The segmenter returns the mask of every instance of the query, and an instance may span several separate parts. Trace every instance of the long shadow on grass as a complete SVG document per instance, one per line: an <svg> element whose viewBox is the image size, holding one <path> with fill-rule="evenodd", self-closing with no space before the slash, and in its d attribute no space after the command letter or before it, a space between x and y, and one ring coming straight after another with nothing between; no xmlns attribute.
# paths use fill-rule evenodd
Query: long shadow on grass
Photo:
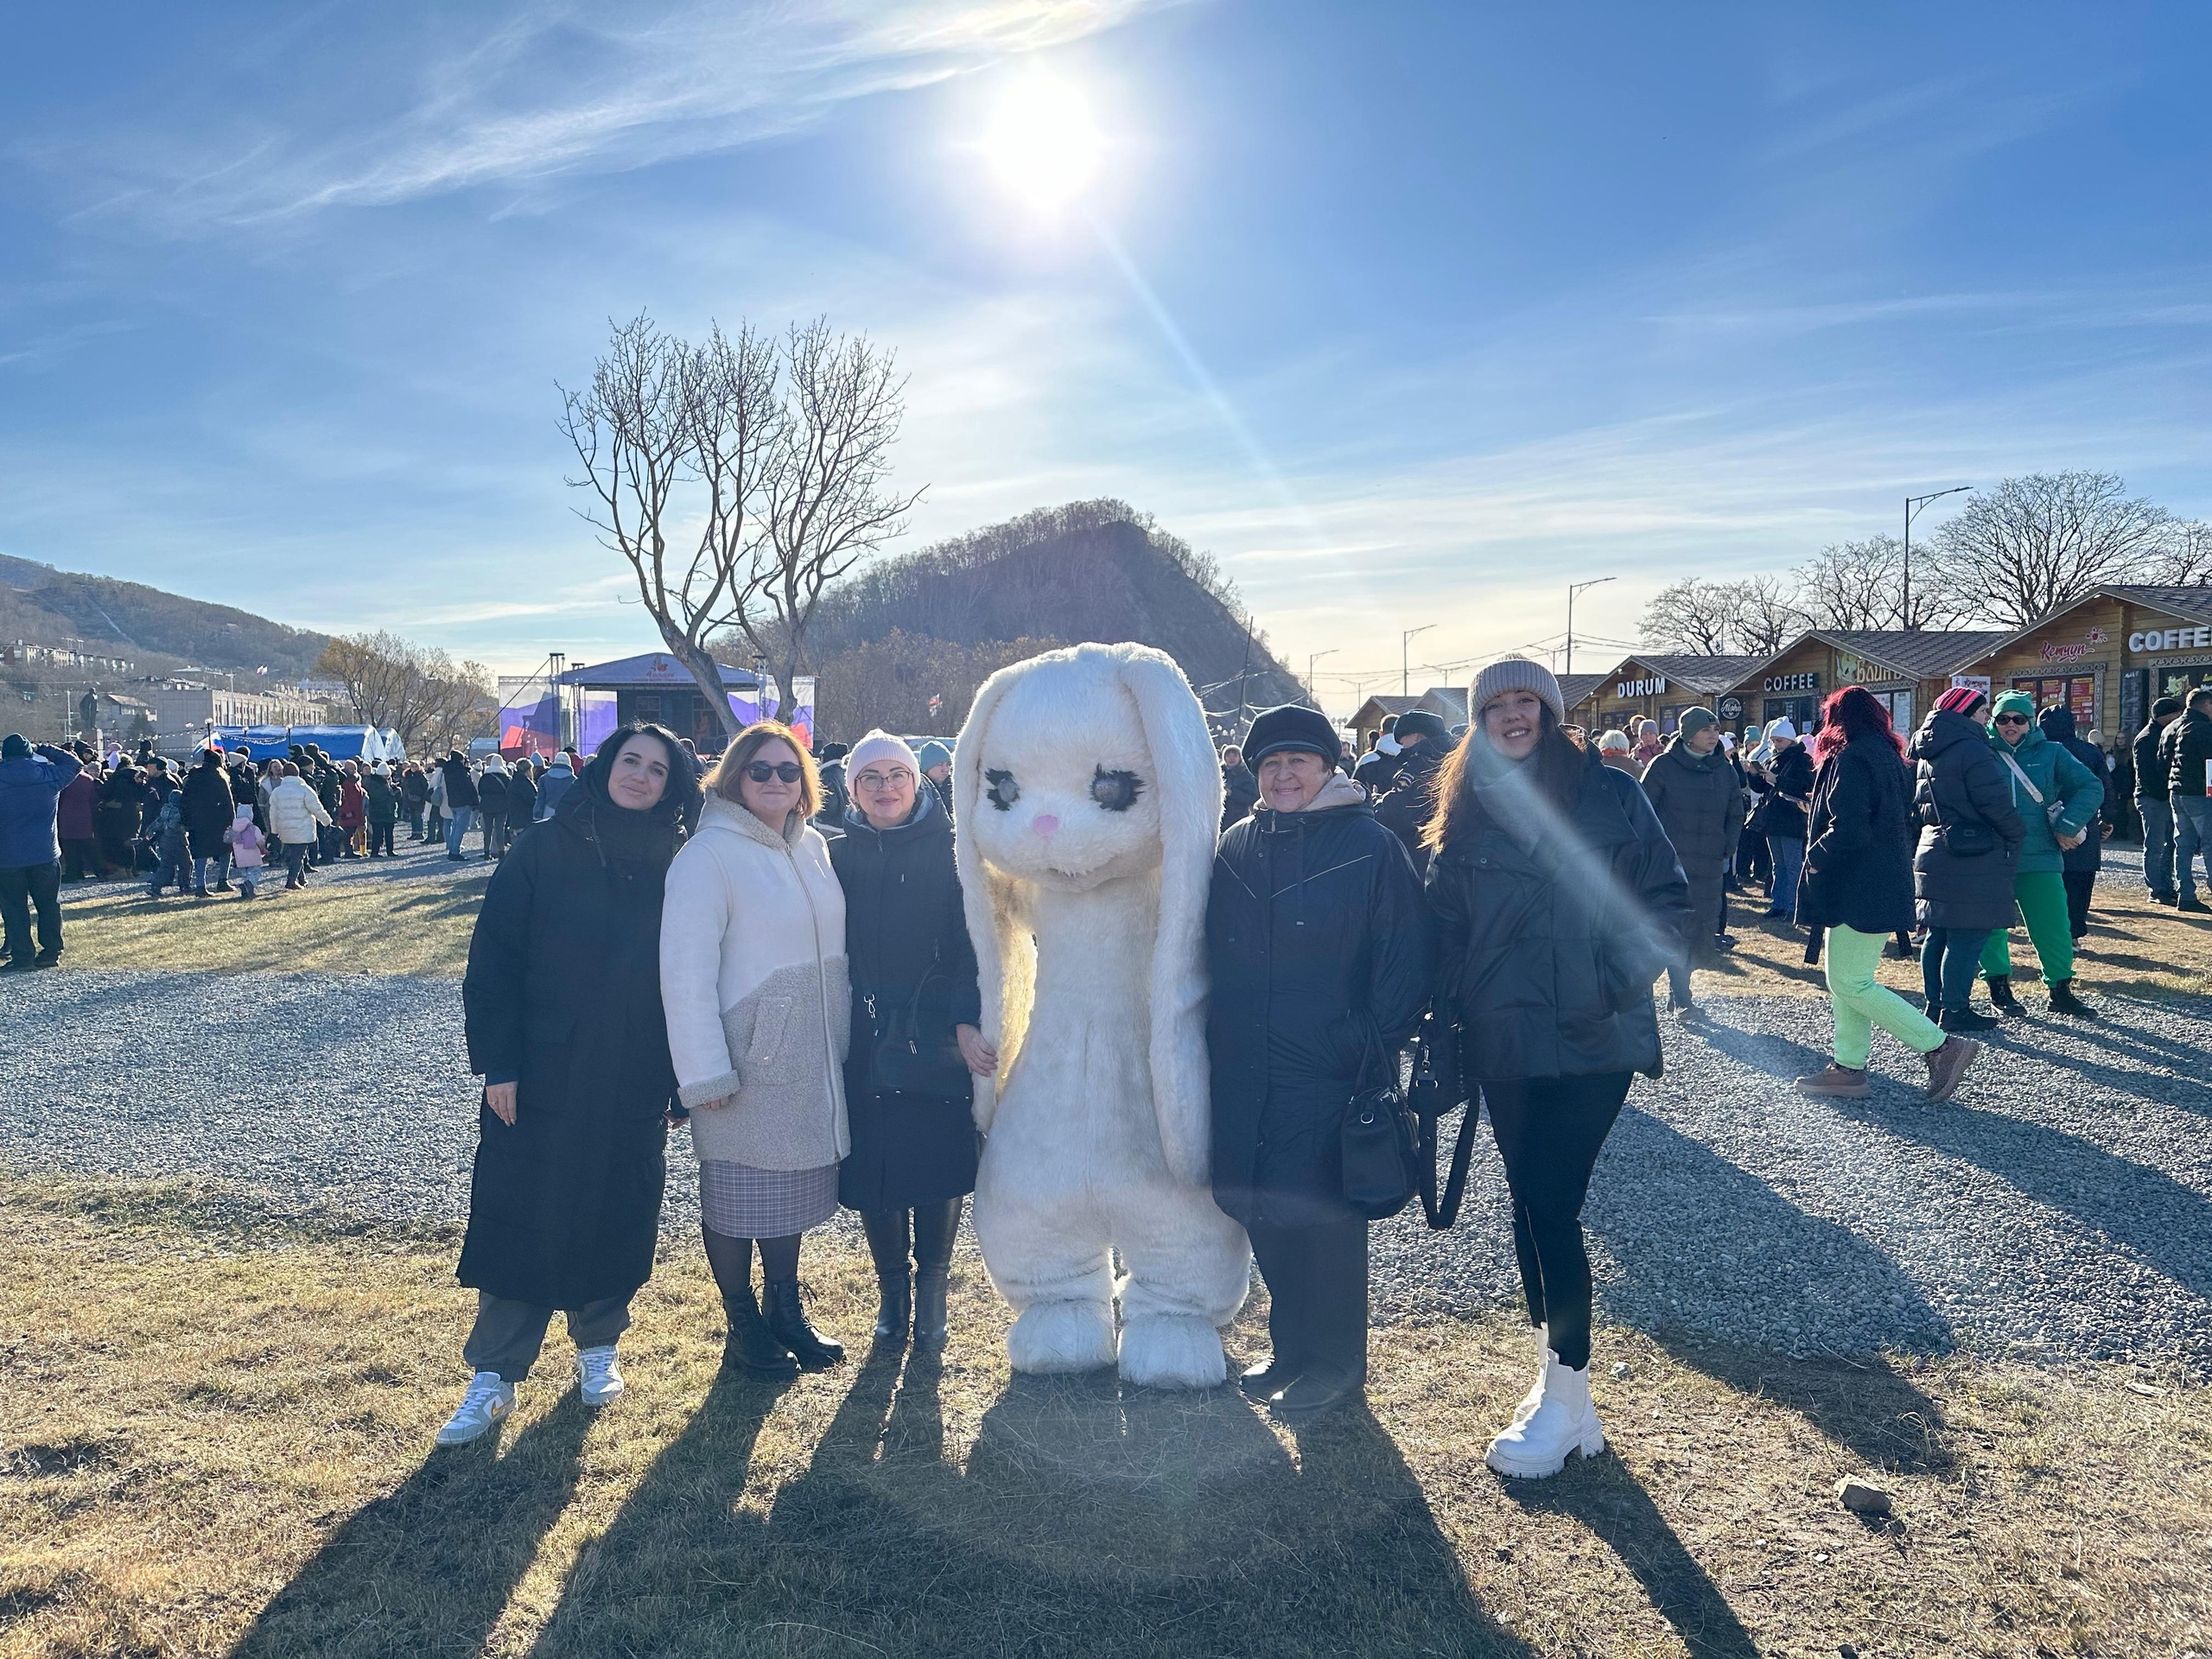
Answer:
<svg viewBox="0 0 2212 1659"><path fill-rule="evenodd" d="M1827 1439L1847 1448L1866 1467L1942 1477L1954 1472L1957 1465L1941 1407L1888 1359L1875 1355L1858 1361L1826 1357L1796 1361L1751 1345L1721 1342L1671 1329L1653 1333L1655 1340L1675 1359L1746 1395L1770 1399L1799 1414Z"/></svg>
<svg viewBox="0 0 2212 1659"><path fill-rule="evenodd" d="M1444 1654L1525 1656L1530 1650L1484 1613L1394 1443L1363 1412L1301 1435L1300 1467L1233 1389L1185 1395L1120 1390L1110 1374L1070 1379L1015 1378L987 1411L963 1471L946 1457L935 1358L877 1357L862 1364L804 1473L779 1493L765 1528L728 1526L728 1480L683 1439L665 1454L599 1548L591 1586L547 1628L540 1656L672 1651L699 1655L761 1651L916 1655Z"/></svg>
<svg viewBox="0 0 2212 1659"><path fill-rule="evenodd" d="M575 1490L588 1414L573 1391L499 1455L495 1437L449 1451L436 1452L395 1491L357 1511L272 1600L232 1650L232 1659L404 1655L460 1659L480 1652L546 1534L567 1506Z"/></svg>
<svg viewBox="0 0 2212 1659"><path fill-rule="evenodd" d="M1583 1465L1551 1480L1509 1482L1509 1495L1530 1513L1572 1516L1606 1544L1637 1579L1656 1609L1672 1626L1694 1659L1760 1659L1761 1651L1719 1591L1662 1516L1643 1487L1618 1459L1608 1457Z"/></svg>
<svg viewBox="0 0 2212 1659"><path fill-rule="evenodd" d="M747 1630L732 1631L715 1617L725 1591L758 1589L766 1602L775 1599L771 1586L750 1584L760 1559L760 1519L739 1510L758 1436L788 1385L724 1371L679 1438L663 1451L606 1535L581 1558L532 1653L603 1656L635 1650L702 1655L743 1645Z"/></svg>
<svg viewBox="0 0 2212 1659"><path fill-rule="evenodd" d="M1914 1103L1893 1104L1879 1091L1865 1100L1830 1099L1824 1109L1980 1167L2027 1196L2069 1214L2137 1254L2178 1285L2201 1296L2212 1296L2212 1277L2199 1243L2212 1226L2212 1202L2165 1173L2113 1154L2083 1138L1974 1103L1978 1094L1999 1095L1998 1088L1971 1077L1959 1096L1940 1110ZM1780 1052L1800 1071L1817 1071L1827 1058L1783 1037L1750 1034L1715 1027L1707 1032L1708 1041L1756 1068L1767 1071L1766 1058Z"/></svg>

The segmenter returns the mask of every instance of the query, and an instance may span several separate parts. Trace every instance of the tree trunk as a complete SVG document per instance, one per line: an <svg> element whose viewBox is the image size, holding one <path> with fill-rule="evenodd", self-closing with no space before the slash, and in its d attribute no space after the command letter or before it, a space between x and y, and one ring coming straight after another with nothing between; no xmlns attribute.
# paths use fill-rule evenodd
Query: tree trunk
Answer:
<svg viewBox="0 0 2212 1659"><path fill-rule="evenodd" d="M664 645L686 668L708 702L726 740L734 740L743 728L730 704L728 695L711 652L698 648L673 626L664 625L662 631ZM679 737L690 735L678 732Z"/></svg>

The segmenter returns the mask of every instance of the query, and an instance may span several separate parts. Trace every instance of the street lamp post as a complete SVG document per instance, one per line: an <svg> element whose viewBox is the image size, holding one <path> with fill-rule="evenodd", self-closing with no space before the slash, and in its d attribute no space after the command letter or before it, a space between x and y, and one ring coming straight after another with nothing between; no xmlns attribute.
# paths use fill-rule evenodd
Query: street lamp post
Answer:
<svg viewBox="0 0 2212 1659"><path fill-rule="evenodd" d="M1402 632L1402 696L1409 696L1409 644L1412 638L1439 625L1428 624Z"/></svg>
<svg viewBox="0 0 2212 1659"><path fill-rule="evenodd" d="M1574 600L1577 594L1588 588L1617 580L1615 576L1607 576L1570 585L1567 590L1567 606L1564 674L1571 674L1573 644L1573 625Z"/></svg>
<svg viewBox="0 0 2212 1659"><path fill-rule="evenodd" d="M1306 683L1307 696L1313 701L1317 710L1321 708L1315 690L1314 665L1321 656L1335 653L1339 648L1328 648L1322 651L1309 654L1308 673Z"/></svg>
<svg viewBox="0 0 2212 1659"><path fill-rule="evenodd" d="M1911 568L1910 563L1910 529L1916 513L1928 504L1949 494L1970 491L1976 486L1962 486L1917 497L1908 496L1905 499L1905 510L1903 551L1902 597L1900 619L1906 631L1913 627L1910 603Z"/></svg>

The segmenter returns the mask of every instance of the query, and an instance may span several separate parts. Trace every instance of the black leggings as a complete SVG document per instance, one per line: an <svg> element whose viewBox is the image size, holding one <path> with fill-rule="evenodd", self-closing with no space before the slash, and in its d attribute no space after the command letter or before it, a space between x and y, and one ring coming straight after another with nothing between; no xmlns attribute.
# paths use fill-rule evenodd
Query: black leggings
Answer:
<svg viewBox="0 0 2212 1659"><path fill-rule="evenodd" d="M1580 1215L1593 1165L1628 1093L1634 1073L1626 1071L1577 1077L1484 1081L1481 1088L1511 1192L1516 1249L1531 1324L1548 1325L1549 1347L1569 1369L1586 1370L1589 1363L1592 1281Z"/></svg>
<svg viewBox="0 0 2212 1659"><path fill-rule="evenodd" d="M752 1267L754 1239L721 1235L710 1228L702 1227L704 1247L713 1276L726 1304L736 1300L751 1300L753 1294ZM764 1280L771 1283L797 1280L802 1234L758 1240Z"/></svg>
<svg viewBox="0 0 2212 1659"><path fill-rule="evenodd" d="M911 1210L862 1211L861 1217L871 1255L880 1274L887 1276L904 1273L910 1256L914 1266L924 1268L947 1267L950 1262L964 1198L957 1196L950 1199L916 1205Z"/></svg>

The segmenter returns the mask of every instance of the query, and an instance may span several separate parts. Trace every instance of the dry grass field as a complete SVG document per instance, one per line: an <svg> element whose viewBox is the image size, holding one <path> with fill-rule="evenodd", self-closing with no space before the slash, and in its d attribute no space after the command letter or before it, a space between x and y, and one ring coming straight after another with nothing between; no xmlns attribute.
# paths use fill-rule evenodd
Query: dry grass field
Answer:
<svg viewBox="0 0 2212 1659"><path fill-rule="evenodd" d="M956 1338L944 1359L851 1360L786 1388L716 1376L721 1319L695 1244L671 1245L625 1344L630 1395L594 1418L578 1405L561 1335L498 1441L434 1452L429 1437L455 1397L468 1297L451 1281L451 1242L283 1218L213 1188L0 1185L0 1656L43 1656L1402 1655L2171 1656L2212 1649L2212 1395L2177 1378L2118 1366L2066 1372L1980 1361L1807 1363L1610 1329L1600 1335L1600 1399L1617 1451L1549 1483L1504 1483L1481 1466L1482 1443L1527 1381L1528 1336L1503 1318L1378 1332L1370 1411L1289 1433L1225 1389L1201 1397L1119 1393L1109 1378L1010 1381L998 1342L1004 1316L972 1259L957 1272ZM818 1319L856 1347L873 1308L865 1259L834 1245L810 1255ZM1895 1495L1893 1518L1862 1522L1832 1495L1842 1477L1870 1478ZM1259 1339L1256 1303L1233 1335L1246 1353Z"/></svg>

